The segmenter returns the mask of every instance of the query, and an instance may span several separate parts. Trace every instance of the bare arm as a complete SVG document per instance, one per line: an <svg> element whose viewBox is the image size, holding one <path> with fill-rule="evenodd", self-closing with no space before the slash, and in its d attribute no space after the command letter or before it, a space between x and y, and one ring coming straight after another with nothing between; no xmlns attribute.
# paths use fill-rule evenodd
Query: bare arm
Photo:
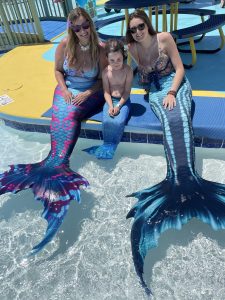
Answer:
<svg viewBox="0 0 225 300"><path fill-rule="evenodd" d="M65 51L67 40L66 38L62 40L58 46L55 53L55 77L62 91L62 93L63 97L68 104L71 104L72 98L72 93L68 90L66 85L65 83L63 66L65 55Z"/></svg>
<svg viewBox="0 0 225 300"><path fill-rule="evenodd" d="M183 64L180 57L177 47L170 33L161 33L160 35L160 39L165 50L170 58L172 63L175 70L175 74L170 90L177 92L183 79L185 73L184 70ZM170 109L168 110L173 109L174 106L176 106L176 98L174 95L168 94L164 99L163 103L164 107Z"/></svg>
<svg viewBox="0 0 225 300"><path fill-rule="evenodd" d="M133 78L133 73L132 69L128 66L126 66L127 70L126 79L124 90L124 91L121 98L119 102L120 105L123 106L129 97L130 95L131 89Z"/></svg>
<svg viewBox="0 0 225 300"><path fill-rule="evenodd" d="M175 75L171 88L171 90L175 90L176 91L178 90L181 83L185 74L183 64L178 51L177 47L173 38L170 33L163 33L163 39L165 44L165 48L169 57L170 57L172 63L175 70Z"/></svg>
<svg viewBox="0 0 225 300"><path fill-rule="evenodd" d="M105 101L108 103L109 107L109 108L108 112L110 116L113 116L114 112L114 109L111 96L110 86L108 78L108 68L106 67L102 74L102 78L104 94Z"/></svg>

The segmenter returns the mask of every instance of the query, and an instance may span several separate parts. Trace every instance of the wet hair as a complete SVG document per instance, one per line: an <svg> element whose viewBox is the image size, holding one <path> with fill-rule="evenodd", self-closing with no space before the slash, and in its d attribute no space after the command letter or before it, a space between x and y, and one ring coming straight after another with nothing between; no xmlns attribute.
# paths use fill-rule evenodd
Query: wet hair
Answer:
<svg viewBox="0 0 225 300"><path fill-rule="evenodd" d="M92 67L96 66L98 64L99 60L99 53L100 49L99 46L99 42L96 30L92 20L89 14L84 9L80 7L76 7L75 9L71 10L69 14L67 19L68 23L72 23L75 21L81 16L89 22L90 28L90 45L91 55ZM76 34L70 26L69 25L67 29L68 31L68 40L66 48L66 52L68 60L69 66L72 66L74 63L78 59L77 55L77 51L76 51L79 44L79 40Z"/></svg>
<svg viewBox="0 0 225 300"><path fill-rule="evenodd" d="M147 25L149 34L153 36L154 35L157 33L153 27L150 20L149 19L148 15L146 14L144 10L138 9L137 8L134 12L129 15L128 21L128 25L126 33L126 43L128 44L134 42L136 42L131 33L129 29L130 29L130 23L132 19L137 18L141 19Z"/></svg>
<svg viewBox="0 0 225 300"><path fill-rule="evenodd" d="M105 45L105 51L107 58L109 53L112 53L120 51L123 57L123 59L126 59L127 55L125 49L124 50L124 45L122 41L118 39L111 39L107 40L107 41Z"/></svg>

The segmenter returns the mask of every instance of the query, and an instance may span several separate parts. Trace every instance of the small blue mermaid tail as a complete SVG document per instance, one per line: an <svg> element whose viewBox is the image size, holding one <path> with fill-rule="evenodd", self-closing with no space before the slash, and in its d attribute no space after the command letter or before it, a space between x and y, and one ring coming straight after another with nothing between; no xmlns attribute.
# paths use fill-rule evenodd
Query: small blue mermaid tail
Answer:
<svg viewBox="0 0 225 300"><path fill-rule="evenodd" d="M116 150L117 146L117 144L104 144L100 146L93 146L89 148L85 149L82 150L86 152L89 153L87 154L93 155L98 159L112 159Z"/></svg>
<svg viewBox="0 0 225 300"><path fill-rule="evenodd" d="M48 226L44 237L42 241L32 249L31 254L37 253L51 240L57 231L63 220L69 207L70 201L75 200L80 201L80 186L88 186L88 181L80 175L69 168L69 159L79 135L81 126L81 122L85 117L91 113L96 113L99 108L103 106L104 100L103 95L99 93L92 96L79 106L69 105L64 101L60 87L57 85L54 96L51 126L51 150L47 158L41 162L32 164L23 164L10 166L10 170L0 175L0 194L8 192L16 193L27 188L32 188L36 200L41 201L45 207L42 216L48 221ZM72 90L73 94L79 93L77 90Z"/></svg>
<svg viewBox="0 0 225 300"><path fill-rule="evenodd" d="M150 249L157 246L159 235L170 228L181 229L182 225L187 223L191 218L195 217L202 221L211 225L215 230L225 228L225 185L208 181L203 179L196 173L194 163L194 152L193 137L191 121L191 107L192 97L190 84L185 77L177 94L177 103L175 108L170 111L163 109L162 102L171 86L174 74L170 75L162 78L160 82L162 90L152 92L149 98L151 107L163 125L164 142L164 146L167 162L167 174L165 180L154 186L144 190L134 193L130 196L135 197L139 200L128 213L127 218L134 217L131 233L131 241L133 258L136 271L147 294L151 294L143 278L143 268L145 256Z"/></svg>
<svg viewBox="0 0 225 300"><path fill-rule="evenodd" d="M117 147L121 140L123 135L125 125L129 115L131 103L129 98L120 110L120 112L117 116L113 117L109 116L108 112L109 108L108 104L106 102L103 109L103 119L102 123L103 139L104 141L102 145L98 146L94 146L83 150L89 154L94 156L99 159L112 159L117 148ZM116 106L120 100L120 98L112 97L113 106Z"/></svg>

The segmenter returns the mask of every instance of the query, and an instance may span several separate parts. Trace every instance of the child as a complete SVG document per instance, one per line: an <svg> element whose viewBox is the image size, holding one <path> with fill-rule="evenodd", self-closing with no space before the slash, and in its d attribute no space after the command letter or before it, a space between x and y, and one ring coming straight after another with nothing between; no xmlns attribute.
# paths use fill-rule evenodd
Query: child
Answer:
<svg viewBox="0 0 225 300"><path fill-rule="evenodd" d="M90 154L95 155L99 159L112 159L117 146L121 140L130 109L130 94L133 77L133 71L128 65L124 63L125 55L124 44L120 41L115 39L111 39L106 42L105 49L108 61L108 65L102 73L102 77L105 101L106 101L103 110L103 137L104 143L100 146L94 146L84 150Z"/></svg>

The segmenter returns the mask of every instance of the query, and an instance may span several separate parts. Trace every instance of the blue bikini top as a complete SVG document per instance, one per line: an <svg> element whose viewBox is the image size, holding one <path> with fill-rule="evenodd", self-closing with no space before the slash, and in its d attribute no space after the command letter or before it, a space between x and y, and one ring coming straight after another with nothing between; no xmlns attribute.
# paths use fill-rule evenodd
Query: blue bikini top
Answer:
<svg viewBox="0 0 225 300"><path fill-rule="evenodd" d="M83 90L85 90L91 87L97 80L99 73L99 67L98 65L95 67L89 70L77 70L74 68L69 67L67 57L64 61L63 68L65 77L65 81L68 88Z"/></svg>

